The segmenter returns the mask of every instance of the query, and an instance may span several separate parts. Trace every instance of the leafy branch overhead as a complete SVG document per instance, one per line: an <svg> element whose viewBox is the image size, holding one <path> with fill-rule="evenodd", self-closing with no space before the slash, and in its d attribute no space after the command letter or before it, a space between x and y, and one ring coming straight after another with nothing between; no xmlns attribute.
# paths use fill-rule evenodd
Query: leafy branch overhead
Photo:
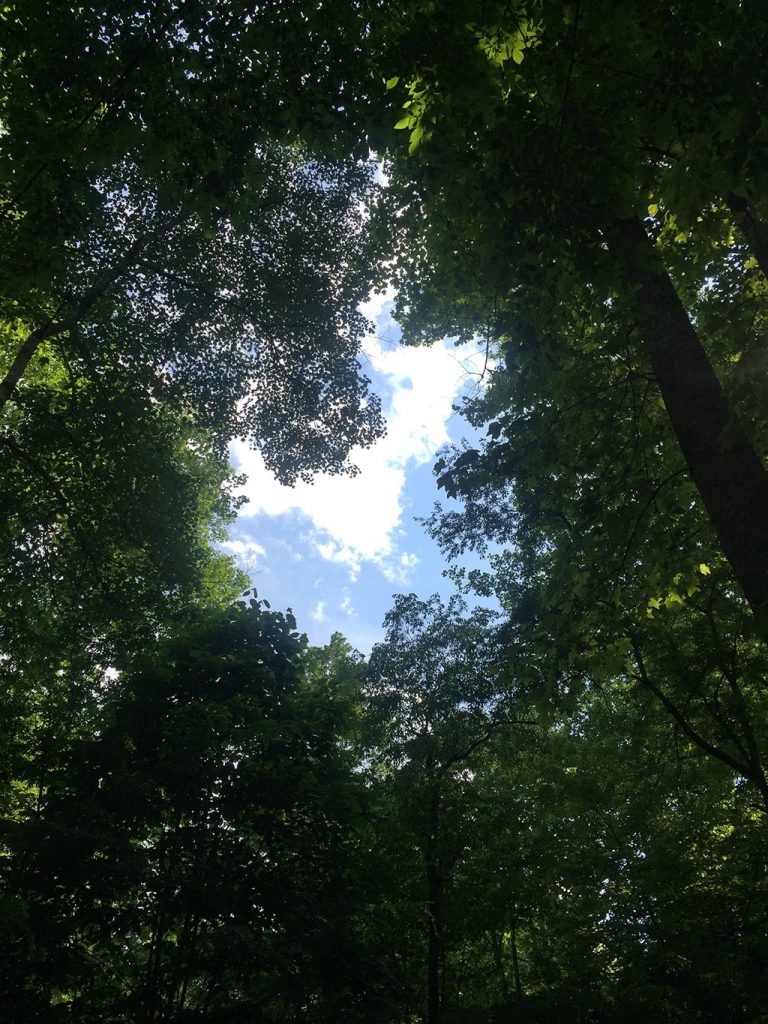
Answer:
<svg viewBox="0 0 768 1024"><path fill-rule="evenodd" d="M77 372L88 376L132 369L136 387L194 413L202 428L212 430L222 448L235 436L244 436L263 451L267 464L288 483L318 471L346 471L351 448L370 445L384 430L377 397L370 394L356 359L366 324L355 309L370 289L372 269L364 255L364 209L371 196L372 169L368 161L315 154L298 135L280 88L265 92L259 84L272 73L288 87L291 63L279 57L282 35L306 49L310 44L287 28L269 27L267 13L238 24L226 10L165 3L155 5L151 17L129 7L117 12L8 5L1 16L7 58L2 73L4 148L0 163L0 234L6 258L2 275L2 317L26 335L18 347L5 350L0 409L24 387L26 371L43 341L53 338ZM253 62L244 57L255 38L268 45L270 34L277 49ZM64 90L55 85L59 73L68 81ZM69 73L76 53L79 71Z"/></svg>

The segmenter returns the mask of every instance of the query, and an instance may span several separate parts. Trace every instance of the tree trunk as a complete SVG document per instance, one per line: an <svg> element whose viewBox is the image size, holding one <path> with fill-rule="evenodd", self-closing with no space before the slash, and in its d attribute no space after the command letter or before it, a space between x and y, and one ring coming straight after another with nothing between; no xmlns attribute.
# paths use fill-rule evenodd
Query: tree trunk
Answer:
<svg viewBox="0 0 768 1024"><path fill-rule="evenodd" d="M656 250L640 219L620 220L611 247L629 284L634 288L634 313L659 387L691 477L700 494L724 552L743 591L755 610L768 605L768 473L730 406L719 381L669 277L659 266Z"/></svg>
<svg viewBox="0 0 768 1024"><path fill-rule="evenodd" d="M443 925L443 908L442 904L443 882L438 846L439 832L439 795L435 789L430 796L429 819L429 836L426 867L428 896L427 905L429 922L427 968L427 1024L439 1024L441 1004L440 995L440 975L442 955Z"/></svg>
<svg viewBox="0 0 768 1024"><path fill-rule="evenodd" d="M510 993L503 961L503 932L492 932L489 933L495 965L500 982L502 1002L505 1006L509 1004L510 1000Z"/></svg>
<svg viewBox="0 0 768 1024"><path fill-rule="evenodd" d="M768 230L765 225L752 209L746 199L733 192L729 192L726 196L726 203L733 216L735 221L745 238L764 275L768 278Z"/></svg>
<svg viewBox="0 0 768 1024"><path fill-rule="evenodd" d="M523 995L519 965L517 942L517 920L516 913L513 909L510 922L511 953L516 1002L521 1003Z"/></svg>

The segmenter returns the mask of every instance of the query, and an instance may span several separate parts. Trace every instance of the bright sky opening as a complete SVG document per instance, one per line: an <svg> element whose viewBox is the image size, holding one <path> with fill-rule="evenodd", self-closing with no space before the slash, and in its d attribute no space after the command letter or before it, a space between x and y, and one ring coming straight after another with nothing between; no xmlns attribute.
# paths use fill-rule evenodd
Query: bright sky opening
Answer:
<svg viewBox="0 0 768 1024"><path fill-rule="evenodd" d="M380 395L387 422L387 435L370 449L353 451L352 460L361 470L357 476L319 476L312 485L301 483L292 488L280 485L264 465L260 455L239 441L230 450L236 469L249 477L242 491L248 498L226 546L252 579L258 592L276 608L292 607L301 630L308 633L312 643L323 644L337 630L365 653L381 636L381 620L391 604L393 593L414 591L421 596L449 590L441 574L445 563L414 517L428 515L439 496L432 469L437 450L471 430L453 409L458 398L479 388L486 360L484 348L442 342L426 348L399 345L400 330L391 318L392 294L379 294L364 305L363 312L375 325L375 333L366 338L362 360L375 392Z"/></svg>

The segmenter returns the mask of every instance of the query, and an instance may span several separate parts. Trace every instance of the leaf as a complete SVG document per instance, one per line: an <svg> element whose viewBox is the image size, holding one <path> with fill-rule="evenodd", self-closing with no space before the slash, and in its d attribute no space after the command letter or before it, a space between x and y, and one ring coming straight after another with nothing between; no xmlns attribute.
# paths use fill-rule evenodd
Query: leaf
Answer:
<svg viewBox="0 0 768 1024"><path fill-rule="evenodd" d="M413 154L420 144L424 135L424 129L422 125L417 125L412 132L410 137L409 154Z"/></svg>
<svg viewBox="0 0 768 1024"><path fill-rule="evenodd" d="M522 49L515 49L512 53L512 58L514 62L518 65L522 64L524 54Z"/></svg>
<svg viewBox="0 0 768 1024"><path fill-rule="evenodd" d="M702 562L698 565L698 570L702 575L706 576L711 575L711 569L707 564Z"/></svg>
<svg viewBox="0 0 768 1024"><path fill-rule="evenodd" d="M658 214L659 208L658 204L653 203L648 206L648 212L649 216L654 217Z"/></svg>
<svg viewBox="0 0 768 1024"><path fill-rule="evenodd" d="M386 81L386 89L389 90L393 89L399 82L399 76L394 76Z"/></svg>
<svg viewBox="0 0 768 1024"><path fill-rule="evenodd" d="M397 122L393 127L397 130L405 129L411 127L413 119L411 115L408 115Z"/></svg>

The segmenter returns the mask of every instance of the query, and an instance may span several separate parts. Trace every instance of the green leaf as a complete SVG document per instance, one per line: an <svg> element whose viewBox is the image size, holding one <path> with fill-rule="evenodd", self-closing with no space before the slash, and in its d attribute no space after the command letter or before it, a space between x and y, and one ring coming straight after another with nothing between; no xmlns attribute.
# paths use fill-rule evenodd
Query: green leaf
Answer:
<svg viewBox="0 0 768 1024"><path fill-rule="evenodd" d="M420 144L424 135L424 129L422 125L417 125L412 132L410 137L409 154L413 154Z"/></svg>
<svg viewBox="0 0 768 1024"><path fill-rule="evenodd" d="M389 90L393 89L399 82L399 76L394 76L386 81L386 89Z"/></svg>

